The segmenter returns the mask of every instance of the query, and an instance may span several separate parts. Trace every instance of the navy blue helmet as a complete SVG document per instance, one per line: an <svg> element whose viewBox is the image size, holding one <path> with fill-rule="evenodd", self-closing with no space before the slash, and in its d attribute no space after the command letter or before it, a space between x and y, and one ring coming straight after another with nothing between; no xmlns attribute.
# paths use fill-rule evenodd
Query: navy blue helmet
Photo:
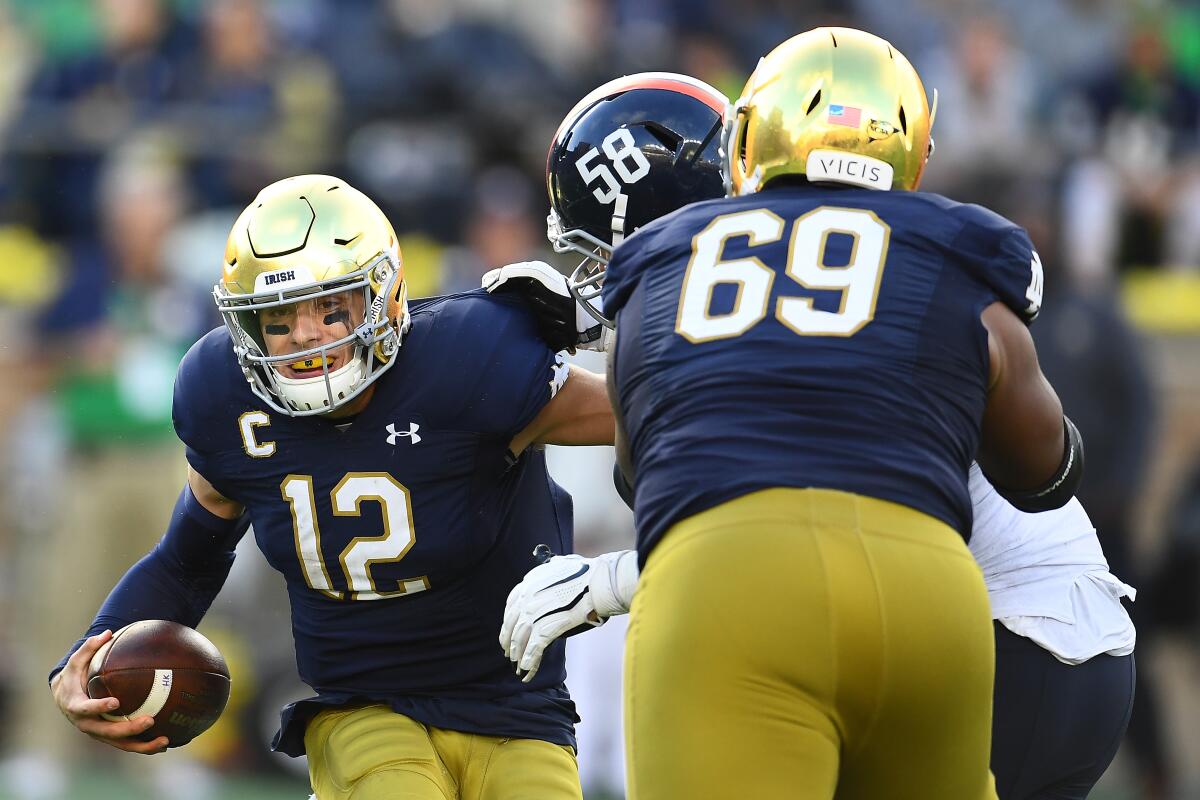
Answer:
<svg viewBox="0 0 1200 800"><path fill-rule="evenodd" d="M626 76L606 83L584 97L561 122L547 156L547 186L550 202L546 233L556 252L575 252L585 257L568 280L572 293L591 314L611 328L612 322L602 317L595 303L612 250L626 237L645 224L690 203L724 196L723 165L719 150L727 99L718 90L694 78L676 73L650 72Z"/></svg>

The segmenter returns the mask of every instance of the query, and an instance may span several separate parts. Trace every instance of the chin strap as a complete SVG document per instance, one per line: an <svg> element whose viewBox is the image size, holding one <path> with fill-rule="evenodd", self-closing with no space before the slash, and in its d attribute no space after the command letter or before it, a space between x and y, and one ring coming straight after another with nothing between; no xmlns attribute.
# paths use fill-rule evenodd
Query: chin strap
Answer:
<svg viewBox="0 0 1200 800"><path fill-rule="evenodd" d="M610 252L616 248L624 239L626 235L625 225L625 221L627 210L628 196L623 193L618 193L615 198L613 215L610 226L612 235L611 240Z"/></svg>

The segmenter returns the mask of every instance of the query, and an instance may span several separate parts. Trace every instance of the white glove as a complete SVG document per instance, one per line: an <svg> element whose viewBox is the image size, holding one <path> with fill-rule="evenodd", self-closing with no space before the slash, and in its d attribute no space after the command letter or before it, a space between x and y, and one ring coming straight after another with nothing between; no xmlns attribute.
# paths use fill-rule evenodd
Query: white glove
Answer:
<svg viewBox="0 0 1200 800"><path fill-rule="evenodd" d="M591 559L576 555L555 556L530 570L508 596L499 641L508 658L517 664L517 674L525 673L522 681L529 682L539 669L545 647L560 637L598 626L614 615L627 613L638 581L637 555L634 550L606 553Z"/></svg>
<svg viewBox="0 0 1200 800"><path fill-rule="evenodd" d="M482 276L482 285L489 293L509 291L519 293L538 318L539 333L553 351L578 348L605 352L612 333L589 313L569 291L566 277L547 263L539 261L527 261L510 264L489 271Z"/></svg>

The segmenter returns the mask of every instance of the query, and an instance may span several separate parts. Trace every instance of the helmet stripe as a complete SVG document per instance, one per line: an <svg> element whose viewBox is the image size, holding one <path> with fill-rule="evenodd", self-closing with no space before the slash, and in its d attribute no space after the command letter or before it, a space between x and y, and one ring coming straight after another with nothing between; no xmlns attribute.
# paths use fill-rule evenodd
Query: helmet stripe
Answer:
<svg viewBox="0 0 1200 800"><path fill-rule="evenodd" d="M576 104L563 120L556 132L552 142L557 143L561 137L584 112L602 99L616 94L638 89L661 89L680 92L699 100L707 105L723 118L728 101L722 93L710 85L698 79L683 74L667 72L645 72L620 77L607 82L591 92Z"/></svg>

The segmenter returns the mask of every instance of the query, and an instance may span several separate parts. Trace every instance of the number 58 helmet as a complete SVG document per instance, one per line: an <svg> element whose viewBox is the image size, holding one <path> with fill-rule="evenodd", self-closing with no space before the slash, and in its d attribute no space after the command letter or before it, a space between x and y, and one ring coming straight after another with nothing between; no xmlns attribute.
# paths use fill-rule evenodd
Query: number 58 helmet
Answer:
<svg viewBox="0 0 1200 800"><path fill-rule="evenodd" d="M602 85L581 99L561 123L550 147L547 160L547 186L551 208L547 220L547 235L556 252L575 252L585 257L567 282L573 294L596 319L612 327L591 302L598 297L607 261L616 245L644 224L690 203L725 195L719 147L727 98L716 89L692 77L675 73L649 72L622 77Z"/></svg>
<svg viewBox="0 0 1200 800"><path fill-rule="evenodd" d="M931 131L936 111L936 93L932 109L916 70L902 54L883 39L856 29L827 27L814 29L792 37L761 59L726 122L725 145L731 194L751 194L779 176L801 176L810 181L835 181L878 189L916 190L933 149Z"/></svg>
<svg viewBox="0 0 1200 800"><path fill-rule="evenodd" d="M294 417L329 413L361 394L391 366L407 326L406 286L396 236L384 213L368 197L336 177L306 174L279 181L264 188L234 223L227 241L222 279L214 286L214 298L232 338L238 361L255 394L277 411ZM302 307L318 309L322 339L302 342L286 353L270 353L264 331L288 334Z"/></svg>

